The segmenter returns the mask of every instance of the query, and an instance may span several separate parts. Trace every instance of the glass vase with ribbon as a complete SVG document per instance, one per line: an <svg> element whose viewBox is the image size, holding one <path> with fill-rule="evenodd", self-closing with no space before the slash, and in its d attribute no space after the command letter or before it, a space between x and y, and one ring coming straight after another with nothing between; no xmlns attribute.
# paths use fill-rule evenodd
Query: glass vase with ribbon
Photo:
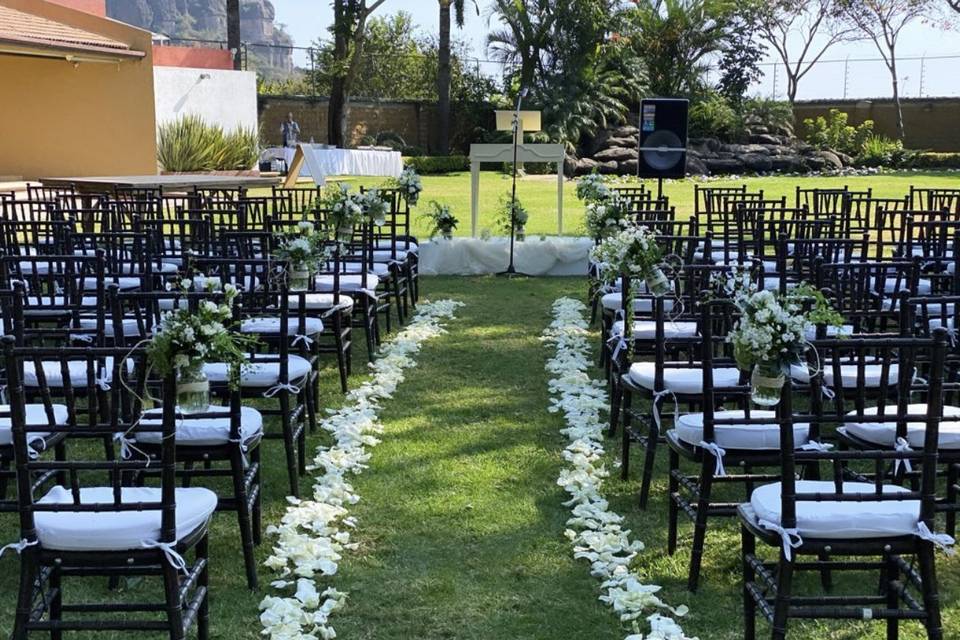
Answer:
<svg viewBox="0 0 960 640"><path fill-rule="evenodd" d="M210 383L201 363L178 370L176 390L177 405L181 413L186 414L205 413L210 407Z"/></svg>

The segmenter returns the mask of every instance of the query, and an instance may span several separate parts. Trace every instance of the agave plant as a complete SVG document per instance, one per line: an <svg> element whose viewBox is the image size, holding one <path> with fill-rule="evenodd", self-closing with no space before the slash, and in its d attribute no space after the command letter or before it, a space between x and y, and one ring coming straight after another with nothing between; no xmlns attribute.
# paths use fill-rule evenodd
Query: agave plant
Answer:
<svg viewBox="0 0 960 640"><path fill-rule="evenodd" d="M226 134L220 126L207 123L199 115L186 115L179 119L160 125L158 135L158 160L163 170L171 172L182 172L250 169L257 161L259 150L258 134L256 130L240 128Z"/></svg>

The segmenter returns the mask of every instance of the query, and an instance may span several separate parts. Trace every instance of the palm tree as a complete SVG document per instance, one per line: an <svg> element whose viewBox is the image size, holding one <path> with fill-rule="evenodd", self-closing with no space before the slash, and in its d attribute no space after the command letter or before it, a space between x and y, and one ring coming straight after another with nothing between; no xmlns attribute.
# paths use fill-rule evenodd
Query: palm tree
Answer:
<svg viewBox="0 0 960 640"><path fill-rule="evenodd" d="M557 14L551 0L493 0L493 11L505 27L492 30L487 36L488 50L493 58L502 63L518 67L520 87L530 87L542 65L542 53L546 49Z"/></svg>
<svg viewBox="0 0 960 640"><path fill-rule="evenodd" d="M241 48L240 23L240 0L226 0L227 32L227 45L233 56L234 70L240 70L242 65Z"/></svg>
<svg viewBox="0 0 960 640"><path fill-rule="evenodd" d="M440 153L446 156L449 152L450 120L451 50L451 12L454 15L458 28L463 28L465 21L465 0L439 0L440 17L439 34L437 87L438 91L439 141ZM479 7L474 0L474 5L479 16Z"/></svg>

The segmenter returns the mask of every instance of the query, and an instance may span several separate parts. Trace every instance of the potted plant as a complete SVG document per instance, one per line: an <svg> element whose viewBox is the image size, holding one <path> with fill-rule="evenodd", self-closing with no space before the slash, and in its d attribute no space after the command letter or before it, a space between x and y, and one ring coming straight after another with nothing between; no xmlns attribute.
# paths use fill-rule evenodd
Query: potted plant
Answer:
<svg viewBox="0 0 960 640"><path fill-rule="evenodd" d="M420 194L423 190L421 178L416 172L413 167L405 167L397 181L397 185L407 202L411 206L416 206L418 202Z"/></svg>
<svg viewBox="0 0 960 640"><path fill-rule="evenodd" d="M274 258L284 261L288 264L287 282L290 291L303 291L309 288L310 280L318 265L329 258L323 244L320 234L316 233L315 225L306 219L298 223L296 232L285 236L280 241L273 254Z"/></svg>
<svg viewBox="0 0 960 640"><path fill-rule="evenodd" d="M433 201L431 204L431 210L424 217L432 222L432 226L429 237L432 239L439 234L443 239L452 240L453 232L457 227L459 223L457 218L453 216L449 206Z"/></svg>
<svg viewBox="0 0 960 640"><path fill-rule="evenodd" d="M234 286L227 284L223 289L223 300L219 303L204 299L193 309L185 307L166 312L162 316L159 328L149 340L147 354L150 365L161 377L175 372L177 380L177 406L182 414L202 413L208 410L210 403L209 382L202 366L208 362L223 362L228 365L231 381L239 380L240 368L246 361L246 351L257 344L256 338L229 330L233 315L233 303L238 293ZM185 294L193 290L193 280L184 278L179 284ZM203 278L207 282L215 282L215 279Z"/></svg>
<svg viewBox="0 0 960 640"><path fill-rule="evenodd" d="M672 286L663 269L664 257L662 249L656 240L655 234L647 227L631 226L610 237L591 250L591 258L601 266L601 272L608 283L614 284L621 275L632 280L642 277L649 293L658 297L668 295L672 290Z"/></svg>

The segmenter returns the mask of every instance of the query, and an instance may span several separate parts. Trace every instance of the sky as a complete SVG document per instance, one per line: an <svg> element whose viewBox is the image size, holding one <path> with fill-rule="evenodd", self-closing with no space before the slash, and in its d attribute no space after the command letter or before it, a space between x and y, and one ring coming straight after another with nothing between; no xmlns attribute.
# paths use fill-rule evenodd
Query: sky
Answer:
<svg viewBox="0 0 960 640"><path fill-rule="evenodd" d="M899 75L902 93L906 96L960 96L960 75L955 71L960 63L960 30L946 33L926 24L915 23L903 32L898 49L898 56L903 60ZM801 83L799 98L804 99L827 98L860 98L885 96L890 94L890 77L872 42L857 42L835 47L826 52L825 60L837 60L817 66ZM278 22L284 24L298 46L307 46L318 37L326 38L332 17L330 0L272 0L276 10ZM387 0L376 15L385 15L402 10L411 14L414 21L425 34L436 34L438 30L438 3L434 0ZM475 57L486 59L485 36L491 26L496 26L496 20L489 17L490 0L479 0L481 15L477 16L469 1L466 25L462 31L453 33L472 47ZM764 67L765 77L754 92L770 97L774 91L774 63ZM777 72L777 95L782 99L785 82L782 69ZM483 64L484 73L497 74L499 68L496 64ZM937 59L937 56L957 56L953 59ZM868 58L878 59L871 62L859 61Z"/></svg>

